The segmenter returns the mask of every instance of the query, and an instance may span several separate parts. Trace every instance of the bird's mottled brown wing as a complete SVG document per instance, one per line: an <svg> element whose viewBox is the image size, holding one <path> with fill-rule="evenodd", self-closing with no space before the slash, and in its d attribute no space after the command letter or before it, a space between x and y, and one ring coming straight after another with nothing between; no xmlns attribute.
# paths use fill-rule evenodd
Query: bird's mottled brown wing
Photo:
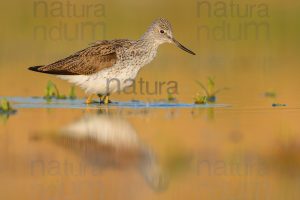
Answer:
<svg viewBox="0 0 300 200"><path fill-rule="evenodd" d="M117 61L117 56L116 49L120 47L120 43L124 43L128 44L129 41L123 40L119 40L109 41L103 40L105 41L99 41L93 44L85 49L75 53L70 56L48 65L29 68L31 70L40 72L44 73L60 75L89 75L98 72L103 69L113 66Z"/></svg>

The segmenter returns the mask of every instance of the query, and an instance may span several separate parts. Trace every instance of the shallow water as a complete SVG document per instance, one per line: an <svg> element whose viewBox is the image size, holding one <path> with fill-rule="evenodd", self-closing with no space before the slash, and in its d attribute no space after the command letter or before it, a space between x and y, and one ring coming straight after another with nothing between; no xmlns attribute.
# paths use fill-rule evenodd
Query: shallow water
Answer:
<svg viewBox="0 0 300 200"><path fill-rule="evenodd" d="M287 108L244 109L226 105L195 106L191 104L147 104L140 102L127 102L109 106L100 106L96 104L90 107L83 104L83 100L68 101L62 100L48 104L43 99L12 97L10 99L18 109L18 113L0 121L0 155L1 199L143 199L288 199L297 199L300 195L298 189L300 185L300 158L299 154L300 146L299 110Z"/></svg>
<svg viewBox="0 0 300 200"><path fill-rule="evenodd" d="M85 99L77 99L73 100L65 99L60 100L54 99L48 102L43 98L39 97L31 97L27 98L21 97L4 97L8 100L14 104L16 108L57 108L76 109L96 108L96 109L108 107L108 106L101 104L96 101L94 103L87 105L85 103ZM205 104L183 103L163 101L151 102L146 102L133 100L126 102L113 102L109 104L109 108L211 108L224 107L228 107L231 105L221 104Z"/></svg>

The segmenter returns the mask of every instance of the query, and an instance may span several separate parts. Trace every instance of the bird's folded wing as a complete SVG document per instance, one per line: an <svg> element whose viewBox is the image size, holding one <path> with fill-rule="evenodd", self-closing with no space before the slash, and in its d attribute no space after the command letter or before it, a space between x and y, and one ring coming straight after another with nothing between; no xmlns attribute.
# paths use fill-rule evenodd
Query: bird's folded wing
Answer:
<svg viewBox="0 0 300 200"><path fill-rule="evenodd" d="M103 69L113 66L117 61L117 57L116 50L117 46L114 42L103 40L105 41L100 41L95 43L89 47L85 49L75 53L70 56L48 65L41 66L35 70L44 73L60 75L88 75L96 73Z"/></svg>

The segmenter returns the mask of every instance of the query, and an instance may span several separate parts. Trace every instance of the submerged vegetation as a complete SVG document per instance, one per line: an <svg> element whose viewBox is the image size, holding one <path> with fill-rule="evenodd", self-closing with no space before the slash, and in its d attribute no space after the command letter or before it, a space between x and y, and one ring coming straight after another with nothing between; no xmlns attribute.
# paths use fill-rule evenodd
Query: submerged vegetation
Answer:
<svg viewBox="0 0 300 200"><path fill-rule="evenodd" d="M76 99L75 87L73 84L70 91L69 97L68 97L65 95L60 94L60 93L57 86L52 81L48 81L45 91L45 94L44 99L48 100L47 101L47 102L51 102L52 99L68 99L68 98L72 100Z"/></svg>
<svg viewBox="0 0 300 200"><path fill-rule="evenodd" d="M202 82L198 81L197 80L197 84L201 87L202 91L197 93L194 99L194 103L196 104L200 104L215 103L216 101L216 95L222 91L230 89L226 87L218 89L215 89L215 83L214 78L210 77L208 77L207 80L207 86L205 86ZM204 92L204 96L203 94Z"/></svg>

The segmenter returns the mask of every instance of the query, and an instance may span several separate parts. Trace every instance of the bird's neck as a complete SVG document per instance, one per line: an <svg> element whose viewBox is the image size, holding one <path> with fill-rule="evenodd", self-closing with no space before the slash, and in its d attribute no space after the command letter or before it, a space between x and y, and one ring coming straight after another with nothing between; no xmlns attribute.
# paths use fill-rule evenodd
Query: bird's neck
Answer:
<svg viewBox="0 0 300 200"><path fill-rule="evenodd" d="M157 50L158 46L159 48L160 43L156 42L155 39L154 39L150 37L143 37L137 41L137 44L143 46L147 47L152 50L155 50L153 49Z"/></svg>
<svg viewBox="0 0 300 200"><path fill-rule="evenodd" d="M152 54L156 54L158 48L160 44L156 42L153 38L149 37L142 37L141 39L137 40L136 44L136 48L137 47L141 50L148 53Z"/></svg>
<svg viewBox="0 0 300 200"><path fill-rule="evenodd" d="M159 44L156 43L152 40L147 38L142 38L136 42L135 47L136 51L140 53L138 53L142 58L143 56L143 62L145 62L141 65L145 65L149 63L155 58Z"/></svg>

